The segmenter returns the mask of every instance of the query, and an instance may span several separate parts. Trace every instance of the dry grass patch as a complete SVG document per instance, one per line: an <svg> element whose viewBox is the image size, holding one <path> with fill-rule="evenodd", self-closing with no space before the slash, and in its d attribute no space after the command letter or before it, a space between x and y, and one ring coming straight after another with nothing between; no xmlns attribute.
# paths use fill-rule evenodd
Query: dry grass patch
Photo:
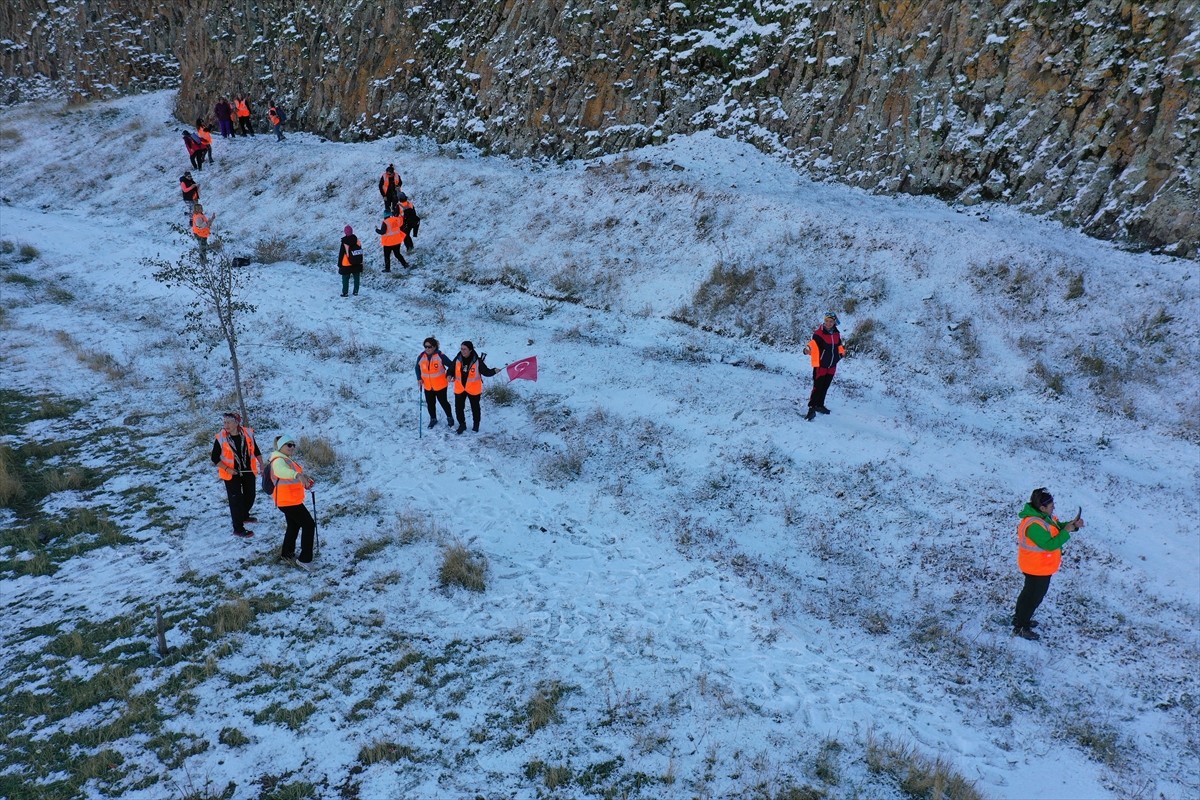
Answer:
<svg viewBox="0 0 1200 800"><path fill-rule="evenodd" d="M569 687L557 680L551 680L540 685L526 705L526 722L528 731L532 734L554 722L561 721L561 715L558 709L559 703L564 695L569 691Z"/></svg>
<svg viewBox="0 0 1200 800"><path fill-rule="evenodd" d="M482 555L473 553L460 542L444 546L442 553L442 561L439 571L439 585L445 588L457 586L476 592L483 592L486 588L487 561Z"/></svg>
<svg viewBox="0 0 1200 800"><path fill-rule="evenodd" d="M866 755L867 768L874 774L885 774L895 778L901 791L915 800L934 798L945 800L983 800L983 796L971 781L965 778L939 757L931 759L917 751L915 745L899 742L889 736L878 738L873 731L868 733Z"/></svg>
<svg viewBox="0 0 1200 800"><path fill-rule="evenodd" d="M332 443L324 436L312 437L300 436L299 449L308 465L315 469L322 469L334 466L338 461L338 455Z"/></svg>

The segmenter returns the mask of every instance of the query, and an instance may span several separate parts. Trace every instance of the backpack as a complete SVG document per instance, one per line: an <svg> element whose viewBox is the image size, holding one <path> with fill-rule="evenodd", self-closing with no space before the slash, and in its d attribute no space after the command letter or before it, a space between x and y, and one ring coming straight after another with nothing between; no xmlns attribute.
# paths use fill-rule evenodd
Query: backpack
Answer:
<svg viewBox="0 0 1200 800"><path fill-rule="evenodd" d="M261 467L261 488L263 493L269 495L273 495L274 486L273 473L270 461Z"/></svg>

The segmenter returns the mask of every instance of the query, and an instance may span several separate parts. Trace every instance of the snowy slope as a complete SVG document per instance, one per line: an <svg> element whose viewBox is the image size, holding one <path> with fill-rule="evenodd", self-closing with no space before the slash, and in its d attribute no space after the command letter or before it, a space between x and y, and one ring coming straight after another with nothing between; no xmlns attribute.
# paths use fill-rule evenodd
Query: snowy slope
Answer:
<svg viewBox="0 0 1200 800"><path fill-rule="evenodd" d="M95 675L98 662L37 656L57 633L122 616L145 621L115 640L141 650L132 697L155 698L171 756L142 731L101 743L121 755L121 770L85 783L86 796L179 797L203 786L244 799L307 783L313 797L768 796L806 785L834 797L903 797L896 778L867 768L867 740L891 737L944 760L988 797L1188 797L1200 792L1195 701L1200 575L1196 263L1125 252L999 208L963 213L926 199L893 200L808 181L749 147L703 135L591 164L514 163L404 139L347 146L300 134L216 142L217 165L196 174L226 253L288 248L288 260L251 266L242 358L260 442L283 430L332 443L339 461L317 475L323 551L311 577L275 564L281 518L260 500L255 539L234 541L208 447L231 397L221 349L205 360L178 335L188 298L151 280L142 258L179 253L177 177L187 165L166 92L69 110L43 104L10 110L0 160L0 241L34 244L40 254L28 265L3 255L3 389L80 399L85 407L69 420L39 420L6 443L71 437L110 426L137 457L96 491L53 494L50 509L106 504L135 541L68 559L54 576L4 574L5 693L48 691L56 674ZM481 434L422 429L412 364L422 337L433 334L448 353L468 338L497 365L536 353L540 381L511 383L517 400L501 407L484 397ZM1041 612L1043 642L1010 639L1007 622L1019 584L1012 552L1016 514L1034 486L1051 486L1063 515L1082 505L1089 526L1074 538ZM424 219L411 274L380 275L375 179L394 160ZM805 424L806 370L798 348L826 308L837 309L852 345L829 398L834 414ZM442 545L460 541L488 560L488 589L480 594L437 587ZM362 296L342 300L333 259L345 223L369 245ZM729 306L698 308L693 297L717 265L749 275ZM99 725L121 714L120 702L19 726L38 735ZM539 687L560 687L559 720L532 731L527 706ZM230 634L208 630L212 609L246 599L254 620ZM184 659L149 659L156 602ZM62 463L106 463L112 453L92 445ZM140 506L128 491L157 484L158 500ZM88 368L79 352L109 355L110 371ZM363 754L379 743L393 748L380 760ZM1085 291L1066 298L1078 273Z"/></svg>

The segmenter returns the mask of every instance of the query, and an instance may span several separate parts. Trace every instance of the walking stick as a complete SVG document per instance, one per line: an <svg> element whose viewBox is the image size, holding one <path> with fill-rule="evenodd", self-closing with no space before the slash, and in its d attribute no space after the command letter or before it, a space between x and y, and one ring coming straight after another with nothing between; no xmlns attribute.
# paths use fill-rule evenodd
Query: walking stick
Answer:
<svg viewBox="0 0 1200 800"><path fill-rule="evenodd" d="M418 412L416 416L416 421L418 432L418 438L421 439L423 434L422 428L421 415L422 387L418 386Z"/></svg>
<svg viewBox="0 0 1200 800"><path fill-rule="evenodd" d="M319 525L317 511L315 491L309 489L312 499L314 525L314 558L318 556L320 551L319 536Z"/></svg>

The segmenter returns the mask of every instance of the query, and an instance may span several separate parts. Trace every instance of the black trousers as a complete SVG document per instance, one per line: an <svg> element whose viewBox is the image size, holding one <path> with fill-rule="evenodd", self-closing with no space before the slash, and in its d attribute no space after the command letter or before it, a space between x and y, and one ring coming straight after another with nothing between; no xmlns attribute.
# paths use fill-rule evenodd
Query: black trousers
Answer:
<svg viewBox="0 0 1200 800"><path fill-rule="evenodd" d="M429 416L431 421L436 421L437 417L436 410L436 404L440 404L443 410L448 423L453 423L453 416L447 394L447 386L437 390L423 390Z"/></svg>
<svg viewBox="0 0 1200 800"><path fill-rule="evenodd" d="M250 116L239 116L238 120L240 132L244 135L252 135L253 131Z"/></svg>
<svg viewBox="0 0 1200 800"><path fill-rule="evenodd" d="M1037 609L1046 595L1052 575L1040 576L1023 573L1025 580L1023 588L1017 599L1013 621L1014 627L1025 627L1029 625Z"/></svg>
<svg viewBox="0 0 1200 800"><path fill-rule="evenodd" d="M472 429L478 432L481 414L480 407L480 399L478 395L472 395L464 392L455 394L455 407L457 419L459 427L465 427L466 423L465 418L465 409L468 397L470 401L473 425Z"/></svg>
<svg viewBox="0 0 1200 800"><path fill-rule="evenodd" d="M240 532L244 531L244 525L246 518L250 516L256 497L257 476L252 473L241 473L224 482L226 490L231 518L234 530Z"/></svg>
<svg viewBox="0 0 1200 800"><path fill-rule="evenodd" d="M392 197L384 196L385 207L384 212L385 216L389 216L400 213L399 199L393 195Z"/></svg>
<svg viewBox="0 0 1200 800"><path fill-rule="evenodd" d="M286 558L295 557L296 535L300 533L300 552L297 560L306 563L311 562L313 555L313 550L315 530L315 521L305 505L301 504L292 506L284 506L279 509L285 514L286 526L285 536L281 553Z"/></svg>
<svg viewBox="0 0 1200 800"><path fill-rule="evenodd" d="M391 258L394 254L401 265L407 269L409 265L402 255L402 244L397 244L393 245L387 245L383 247L385 266L385 271L390 271L391 267Z"/></svg>
<svg viewBox="0 0 1200 800"><path fill-rule="evenodd" d="M813 386L808 403L808 408L824 407L827 392L832 382L834 376L832 373L818 376L816 367L813 369Z"/></svg>
<svg viewBox="0 0 1200 800"><path fill-rule="evenodd" d="M188 155L193 169L202 170L206 151L202 149Z"/></svg>

